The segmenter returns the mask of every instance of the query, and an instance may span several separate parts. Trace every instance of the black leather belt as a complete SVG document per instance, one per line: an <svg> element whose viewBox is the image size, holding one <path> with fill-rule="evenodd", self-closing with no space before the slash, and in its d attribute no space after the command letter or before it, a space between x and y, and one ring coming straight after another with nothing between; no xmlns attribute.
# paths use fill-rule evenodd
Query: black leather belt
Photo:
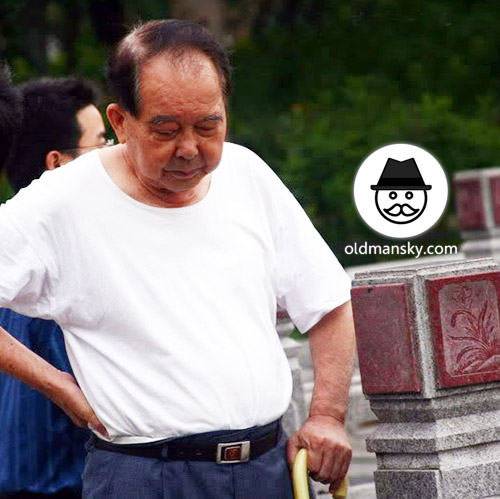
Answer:
<svg viewBox="0 0 500 499"><path fill-rule="evenodd" d="M124 445L107 442L94 436L92 444L98 449L130 455L165 460L210 461L222 464L232 464L246 462L272 449L277 443L281 435L281 422L278 421L270 425L272 429L264 435L254 439L228 442L199 442L203 434L185 437L159 443L145 444L134 444Z"/></svg>

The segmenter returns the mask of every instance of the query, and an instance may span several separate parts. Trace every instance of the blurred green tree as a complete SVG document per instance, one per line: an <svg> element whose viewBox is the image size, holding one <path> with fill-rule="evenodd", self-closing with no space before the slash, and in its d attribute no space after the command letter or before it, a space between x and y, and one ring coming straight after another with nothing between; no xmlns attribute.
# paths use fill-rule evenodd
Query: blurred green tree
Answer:
<svg viewBox="0 0 500 499"><path fill-rule="evenodd" d="M408 142L426 148L440 160L449 178L458 170L497 165L499 160L500 32L494 27L500 8L499 4L449 0L421 2L346 0L266 2L250 36L239 41L235 53L235 96L232 102L233 139L251 146L265 158L290 186L330 245L340 247L347 242L366 240L380 242L380 238L364 225L356 211L352 197L352 191L355 174L363 159L376 149L389 143ZM447 212L433 232L421 240L431 243L458 240L453 212L453 202L450 198ZM367 262L366 257L344 257L344 263Z"/></svg>

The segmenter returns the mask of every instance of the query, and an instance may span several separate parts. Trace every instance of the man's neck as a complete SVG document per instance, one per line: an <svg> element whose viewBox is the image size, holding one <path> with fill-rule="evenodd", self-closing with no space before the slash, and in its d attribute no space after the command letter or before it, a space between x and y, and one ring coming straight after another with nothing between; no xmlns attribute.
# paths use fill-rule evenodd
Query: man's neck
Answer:
<svg viewBox="0 0 500 499"><path fill-rule="evenodd" d="M195 204L202 200L206 195L210 187L211 175L207 175L192 189L179 192L170 191L166 189L154 188L147 185L139 179L129 167L125 157L121 148L116 146L100 150L98 153L102 163L108 175L118 188L126 194L136 200L147 205L164 208L176 208L183 207Z"/></svg>

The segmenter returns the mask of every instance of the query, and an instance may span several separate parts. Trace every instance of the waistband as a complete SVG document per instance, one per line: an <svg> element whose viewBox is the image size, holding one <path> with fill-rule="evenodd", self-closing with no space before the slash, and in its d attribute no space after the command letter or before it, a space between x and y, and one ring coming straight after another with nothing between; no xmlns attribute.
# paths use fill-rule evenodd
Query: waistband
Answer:
<svg viewBox="0 0 500 499"><path fill-rule="evenodd" d="M259 456L272 449L278 442L282 433L281 418L266 425L237 430L223 430L191 435L170 440L143 444L116 444L104 441L93 434L89 443L89 448L95 447L97 449L125 454L134 456L165 460L202 461L210 461L222 464L233 464L245 462Z"/></svg>

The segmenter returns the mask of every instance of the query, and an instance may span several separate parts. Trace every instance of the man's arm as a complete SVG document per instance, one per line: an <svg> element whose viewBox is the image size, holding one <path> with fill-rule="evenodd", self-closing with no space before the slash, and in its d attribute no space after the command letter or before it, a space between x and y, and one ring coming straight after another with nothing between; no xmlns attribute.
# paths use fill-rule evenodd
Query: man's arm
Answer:
<svg viewBox="0 0 500 499"><path fill-rule="evenodd" d="M0 370L12 375L44 394L65 411L76 425L90 428L107 437L107 431L97 418L74 378L71 374L60 371L30 350L0 327Z"/></svg>
<svg viewBox="0 0 500 499"><path fill-rule="evenodd" d="M314 387L309 417L297 433L288 440L288 462L291 467L296 454L301 447L309 450L308 467L315 480L330 484L331 493L339 486L349 467L352 451L344 429L344 424L354 357L355 339L351 305L350 301L329 312L309 332L309 339L314 371Z"/></svg>

